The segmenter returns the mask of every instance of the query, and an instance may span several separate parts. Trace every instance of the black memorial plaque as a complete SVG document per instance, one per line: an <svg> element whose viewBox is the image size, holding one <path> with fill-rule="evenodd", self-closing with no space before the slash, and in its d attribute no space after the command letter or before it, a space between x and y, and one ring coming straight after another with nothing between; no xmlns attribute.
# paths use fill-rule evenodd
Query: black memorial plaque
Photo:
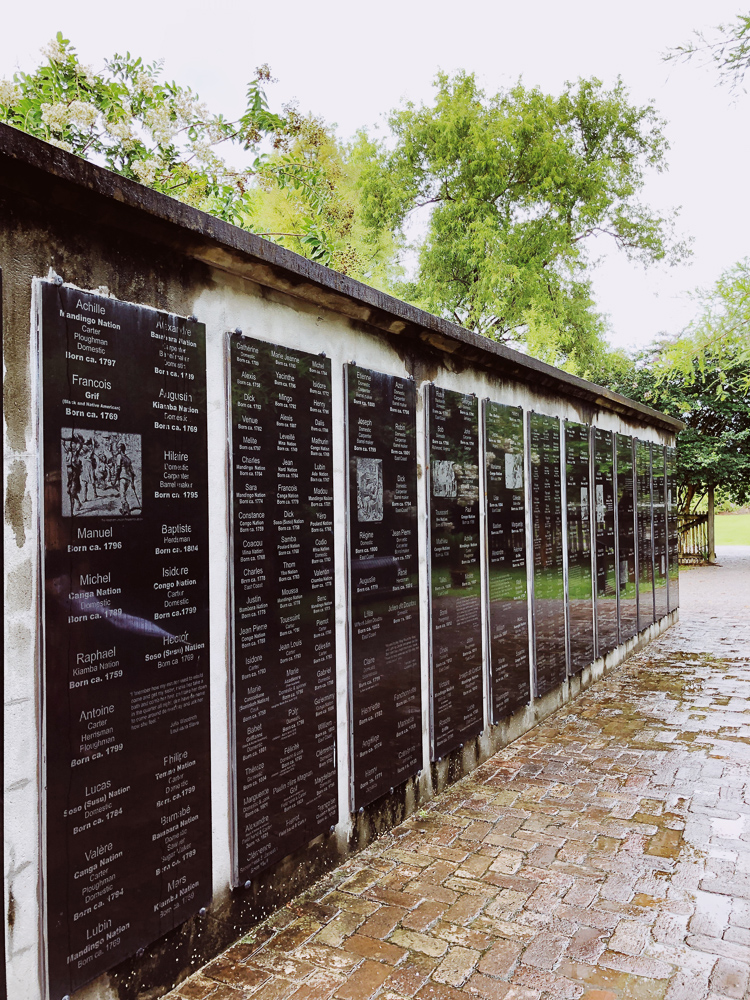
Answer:
<svg viewBox="0 0 750 1000"><path fill-rule="evenodd" d="M638 628L639 632L654 622L653 509L652 494L651 443L636 439L635 453L636 463L637 546L638 556Z"/></svg>
<svg viewBox="0 0 750 1000"><path fill-rule="evenodd" d="M590 504L590 426L566 420L565 425L567 545L568 571L567 590L571 673L578 673L594 661L594 632Z"/></svg>
<svg viewBox="0 0 750 1000"><path fill-rule="evenodd" d="M479 514L479 461L478 402L475 396L440 388L430 384L427 388L429 487L429 547L431 618L430 636L431 648L431 731L433 760L443 756L480 732L483 727L483 699Z"/></svg>
<svg viewBox="0 0 750 1000"><path fill-rule="evenodd" d="M46 913L50 998L58 1000L174 928L211 899L208 529L205 327L193 320L40 281L43 432L44 588L44 704L46 731Z"/></svg>
<svg viewBox="0 0 750 1000"><path fill-rule="evenodd" d="M677 451L675 447L667 446L666 451L666 494L668 549L668 609L670 613L679 607L679 577L678 544L677 501L676 473Z"/></svg>
<svg viewBox="0 0 750 1000"><path fill-rule="evenodd" d="M382 796L422 768L420 635L416 431L416 387L411 379L383 374L349 364L346 369L349 515L350 691L352 714L351 752L352 760L352 804L356 810Z"/></svg>
<svg viewBox="0 0 750 1000"><path fill-rule="evenodd" d="M668 613L668 556L667 531L665 449L663 445L652 444L653 521L654 557L654 603L655 619L658 621Z"/></svg>
<svg viewBox="0 0 750 1000"><path fill-rule="evenodd" d="M326 358L232 334L229 339L232 413L231 445L232 543L232 674L233 707L234 881L239 885L325 831L337 818L334 556L333 543L331 362Z"/></svg>
<svg viewBox="0 0 750 1000"><path fill-rule="evenodd" d="M635 530L634 444L632 436L615 433L616 459L617 527L618 537L618 594L619 642L624 643L638 634L637 609L636 537Z"/></svg>
<svg viewBox="0 0 750 1000"><path fill-rule="evenodd" d="M617 582L615 515L615 474L613 433L595 426L594 431L594 506L596 585L596 609L598 656L604 656L618 645Z"/></svg>
<svg viewBox="0 0 750 1000"><path fill-rule="evenodd" d="M492 721L496 723L530 700L525 504L524 446L523 410L519 408L484 400L485 463L485 489L487 508L487 557L490 699Z"/></svg>
<svg viewBox="0 0 750 1000"><path fill-rule="evenodd" d="M565 624L560 423L558 418L535 413L529 413L529 436L534 564L533 610L536 696L542 696L563 682L566 676Z"/></svg>

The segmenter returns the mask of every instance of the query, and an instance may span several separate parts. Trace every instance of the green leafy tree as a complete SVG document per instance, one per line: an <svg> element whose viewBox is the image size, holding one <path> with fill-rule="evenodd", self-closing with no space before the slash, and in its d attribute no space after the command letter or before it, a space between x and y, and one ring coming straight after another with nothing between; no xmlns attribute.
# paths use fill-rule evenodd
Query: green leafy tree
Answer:
<svg viewBox="0 0 750 1000"><path fill-rule="evenodd" d="M12 80L0 80L0 120L252 232L259 228L257 220L264 198L274 193L294 205L294 250L327 264L343 256L341 248L339 190L326 173L325 165L309 153L326 129L321 119L300 115L294 103L274 112L269 106L264 87L271 80L269 68L261 66L248 86L243 113L234 121L211 112L191 89L162 79L162 66L127 54L113 56L99 73L82 64L71 42L60 33L44 50L44 62L32 73L18 72ZM233 146L240 166L231 165L222 153ZM290 236L268 232L271 239L289 240Z"/></svg>
<svg viewBox="0 0 750 1000"><path fill-rule="evenodd" d="M434 103L417 107L410 103L389 113L391 141L385 144L362 132L352 154L361 164L364 221L376 231L388 228L405 244L407 229L418 210L429 213L417 244L418 266L414 281L397 289L404 297L494 339L521 345L531 352L581 370L601 352L604 321L594 308L587 274L594 238L605 235L630 258L645 263L681 260L687 248L672 239L672 217L660 217L638 201L646 170L664 170L667 146L662 123L651 104L634 106L621 82L607 91L598 80L581 80L556 97L520 85L487 98L471 74L438 75Z"/></svg>
<svg viewBox="0 0 750 1000"><path fill-rule="evenodd" d="M750 257L725 270L711 289L699 291L694 295L697 305L697 314L679 338L665 347L662 372L681 375L688 383L710 380L714 392L720 399L739 390L746 395L750 390ZM726 374L721 360L726 359Z"/></svg>
<svg viewBox="0 0 750 1000"><path fill-rule="evenodd" d="M743 504L750 501L750 400L747 383L747 364L741 353L725 345L719 350L707 350L700 361L695 359L690 377L686 378L681 367L673 365L662 344L630 359L610 380L609 387L684 421L687 425L677 438L677 478L679 490L678 502L681 512L688 513L711 491L718 489L730 502Z"/></svg>
<svg viewBox="0 0 750 1000"><path fill-rule="evenodd" d="M740 86L750 66L750 13L740 13L730 22L719 25L708 32L696 31L690 41L667 52L664 58L668 60L697 61L714 67L718 74L720 83L727 85L734 89Z"/></svg>
<svg viewBox="0 0 750 1000"><path fill-rule="evenodd" d="M400 274L397 264L397 247L393 235L386 229L375 230L363 224L360 191L358 186L359 164L352 159L348 148L338 140L333 129L310 117L290 145L289 154L315 174L321 195L315 216L311 216L305 190L264 183L256 187L252 201L251 214L256 231L271 238L295 251L320 260L336 270L382 288L391 286ZM280 154L273 153L269 164L274 167Z"/></svg>

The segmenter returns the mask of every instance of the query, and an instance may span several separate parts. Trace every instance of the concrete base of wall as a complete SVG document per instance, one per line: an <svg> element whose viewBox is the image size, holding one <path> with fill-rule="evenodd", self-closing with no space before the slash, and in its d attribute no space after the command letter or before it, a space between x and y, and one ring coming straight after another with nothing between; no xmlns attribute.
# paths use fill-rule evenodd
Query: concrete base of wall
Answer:
<svg viewBox="0 0 750 1000"><path fill-rule="evenodd" d="M310 888L321 876L407 818L455 782L470 774L477 766L545 720L557 710L577 699L583 692L677 622L680 612L676 610L567 680L560 687L535 700L498 725L489 726L479 736L368 807L353 818L347 830L338 827L331 833L318 837L307 846L255 878L247 888L240 888L215 899L204 917L197 916L152 945L144 954L133 958L76 993L75 1000L155 1000L295 896Z"/></svg>

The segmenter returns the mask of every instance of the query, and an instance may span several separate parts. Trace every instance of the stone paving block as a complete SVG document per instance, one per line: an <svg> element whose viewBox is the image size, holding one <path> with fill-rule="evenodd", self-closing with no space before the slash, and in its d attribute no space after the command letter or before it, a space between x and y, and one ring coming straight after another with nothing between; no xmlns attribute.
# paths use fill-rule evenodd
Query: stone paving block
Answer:
<svg viewBox="0 0 750 1000"><path fill-rule="evenodd" d="M718 993L729 997L742 999L745 995L750 979L750 968L747 964L724 958L720 958L713 971L710 978L710 987Z"/></svg>
<svg viewBox="0 0 750 1000"><path fill-rule="evenodd" d="M730 897L710 892L699 891L694 894L695 902L695 913L691 918L688 926L691 933L712 937L721 937L725 929L729 924L732 911L733 901Z"/></svg>
<svg viewBox="0 0 750 1000"><path fill-rule="evenodd" d="M457 946L449 949L432 976L435 981L458 987L466 981L473 971L480 957L480 952L478 951Z"/></svg>
<svg viewBox="0 0 750 1000"><path fill-rule="evenodd" d="M670 980L667 990L664 996L664 1000L696 1000L705 996L708 991L708 974L698 975L692 972L686 972L681 970Z"/></svg>
<svg viewBox="0 0 750 1000"><path fill-rule="evenodd" d="M447 908L447 903L431 899L423 901L414 911L407 913L401 921L403 926L408 929L418 931L425 931L444 913Z"/></svg>
<svg viewBox="0 0 750 1000"><path fill-rule="evenodd" d="M405 997L413 997L430 977L439 962L438 958L412 952L409 956L408 960L392 971L385 983L384 989Z"/></svg>
<svg viewBox="0 0 750 1000"><path fill-rule="evenodd" d="M290 995L289 1000L328 1000L338 989L344 985L346 978L345 974L322 970L312 974Z"/></svg>
<svg viewBox="0 0 750 1000"><path fill-rule="evenodd" d="M376 902L360 898L338 890L334 890L324 896L324 902L345 911L365 916L368 916L377 910L379 906Z"/></svg>
<svg viewBox="0 0 750 1000"><path fill-rule="evenodd" d="M407 953L405 949L399 947L394 944L358 934L354 934L343 942L343 949L361 957L376 960L391 965L398 965Z"/></svg>
<svg viewBox="0 0 750 1000"><path fill-rule="evenodd" d="M591 964L595 964L598 958L606 948L606 937L604 933L593 928L581 927L575 931L567 947L567 955L572 959Z"/></svg>
<svg viewBox="0 0 750 1000"><path fill-rule="evenodd" d="M501 937L509 939L516 939L527 942L536 932L527 925L518 922L496 918L490 918L482 916L473 922L472 929L492 937Z"/></svg>
<svg viewBox="0 0 750 1000"><path fill-rule="evenodd" d="M586 990L597 990L613 992L619 1000L663 1000L667 984L666 980L655 980L619 971L586 964L563 961L556 971L558 975L566 977L568 981L573 981L582 984ZM691 997L690 1000L699 1000L699 997ZM588 998L585 992L583 996Z"/></svg>
<svg viewBox="0 0 750 1000"><path fill-rule="evenodd" d="M359 871L341 883L339 887L340 891L344 891L353 895L359 895L366 889L380 881L382 877L382 872L375 870L366 868Z"/></svg>
<svg viewBox="0 0 750 1000"><path fill-rule="evenodd" d="M253 994L238 987L234 987L228 984L222 983L216 985L215 990L209 995L209 1000L247 1000Z"/></svg>
<svg viewBox="0 0 750 1000"><path fill-rule="evenodd" d="M298 988L299 983L293 981L279 976L270 979L259 988L252 993L253 1000L286 1000L294 990ZM218 1000L212 996L211 1000Z"/></svg>
<svg viewBox="0 0 750 1000"><path fill-rule="evenodd" d="M642 956L631 956L616 952L607 950L598 958L598 964L604 968L609 968L643 978L668 980L676 971L675 967L661 960Z"/></svg>
<svg viewBox="0 0 750 1000"><path fill-rule="evenodd" d="M720 939L703 936L692 935L687 937L686 943L692 948L710 953L711 954L741 962L747 959L747 949L742 945Z"/></svg>
<svg viewBox="0 0 750 1000"><path fill-rule="evenodd" d="M534 990L539 990L546 1000L576 1000L583 995L584 988L581 984L565 978L558 974L521 964L513 974L513 983Z"/></svg>
<svg viewBox="0 0 750 1000"><path fill-rule="evenodd" d="M375 994L387 980L391 971L391 967L377 962L369 961L364 961L344 982L334 994L342 1000L367 1000Z"/></svg>
<svg viewBox="0 0 750 1000"><path fill-rule="evenodd" d="M442 916L445 921L464 924L468 923L476 918L482 911L485 905L485 900L479 896L467 894L459 898L456 902L446 909Z"/></svg>
<svg viewBox="0 0 750 1000"><path fill-rule="evenodd" d="M185 1000L207 1000L217 989L217 982L206 978L200 974L192 977L177 987L176 992L179 996Z"/></svg>
<svg viewBox="0 0 750 1000"><path fill-rule="evenodd" d="M524 948L516 941L500 939L485 953L479 963L478 970L485 975L501 979L507 979L515 966Z"/></svg>
<svg viewBox="0 0 750 1000"><path fill-rule="evenodd" d="M734 943L745 945L748 949L748 953L750 956L750 929L737 926L730 926L723 934L724 940Z"/></svg>
<svg viewBox="0 0 750 1000"><path fill-rule="evenodd" d="M641 955L651 939L649 927L637 921L631 920L621 920L618 924L608 946L611 951L633 956Z"/></svg>
<svg viewBox="0 0 750 1000"><path fill-rule="evenodd" d="M226 953L203 968L203 975L208 978L220 982L227 982L243 988L255 988L270 978L270 973L255 968L251 968L239 962L228 959Z"/></svg>
<svg viewBox="0 0 750 1000"><path fill-rule="evenodd" d="M404 929L397 929L390 938L392 943L408 950L412 950L436 957L444 954L448 946L446 942L429 935Z"/></svg>
<svg viewBox="0 0 750 1000"><path fill-rule="evenodd" d="M465 996L462 991L448 985L429 980L415 995L416 1000L466 1000Z"/></svg>
<svg viewBox="0 0 750 1000"><path fill-rule="evenodd" d="M423 891L413 882L409 882L411 892L404 892L376 885L372 886L365 891L368 898L379 902L411 909L417 906L425 896L430 896L429 891Z"/></svg>
<svg viewBox="0 0 750 1000"><path fill-rule="evenodd" d="M347 953L347 951L337 948L321 945L311 942L301 946L295 950L294 955L298 959L332 971L344 973L350 972L359 962L359 958Z"/></svg>
<svg viewBox="0 0 750 1000"><path fill-rule="evenodd" d="M344 939L354 932L368 920L364 915L345 911L340 913L319 931L313 939L314 944L329 945L333 947L338 947Z"/></svg>
<svg viewBox="0 0 750 1000"><path fill-rule="evenodd" d="M360 933L370 937L382 939L387 938L397 925L409 912L402 907L383 905L377 910L360 925ZM355 927L350 933L359 928Z"/></svg>
<svg viewBox="0 0 750 1000"><path fill-rule="evenodd" d="M492 945L494 938L473 927L467 928L454 923L449 923L441 920L432 928L430 933L452 944L481 951L485 950Z"/></svg>
<svg viewBox="0 0 750 1000"><path fill-rule="evenodd" d="M292 980L301 980L316 968L311 963L299 960L283 953L275 952L266 952L262 949L252 957L252 966L272 972L279 976Z"/></svg>
<svg viewBox="0 0 750 1000"><path fill-rule="evenodd" d="M570 943L570 939L562 935L548 932L544 932L537 935L529 944L524 951L522 960L525 965L547 970L553 970Z"/></svg>

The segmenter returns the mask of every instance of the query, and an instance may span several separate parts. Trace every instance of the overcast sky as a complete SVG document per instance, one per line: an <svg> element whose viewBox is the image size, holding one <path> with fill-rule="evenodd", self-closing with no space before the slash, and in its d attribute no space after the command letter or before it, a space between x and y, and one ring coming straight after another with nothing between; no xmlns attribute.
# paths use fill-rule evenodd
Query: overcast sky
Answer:
<svg viewBox="0 0 750 1000"><path fill-rule="evenodd" d="M677 333L691 316L690 289L712 284L721 270L750 253L750 201L748 171L750 97L716 86L714 72L691 65L664 64L662 52L687 40L693 30L733 19L740 8L726 0L699 3L695 0L639 0L617 5L596 0L538 0L528 3L469 0L383 0L370 6L342 0L264 2L221 0L173 3L139 0L107 6L99 0L71 0L66 4L38 0L4 10L0 39L0 77L37 65L40 47L60 29L76 45L83 60L98 68L105 56L128 50L150 60L164 58L166 76L196 89L212 109L230 115L240 111L246 83L259 63L269 63L278 82L268 93L274 106L296 96L302 111L312 111L337 124L340 136L349 137L359 126L376 124L387 110L404 99L429 100L436 70L474 70L484 88L492 92L519 79L557 93L566 80L595 75L611 85L620 74L638 103L652 98L667 123L669 172L648 180L644 199L658 210L681 206L679 232L695 240L690 264L648 270L629 264L601 241L602 262L593 274L597 304L610 318L613 344L644 345L660 332Z"/></svg>

